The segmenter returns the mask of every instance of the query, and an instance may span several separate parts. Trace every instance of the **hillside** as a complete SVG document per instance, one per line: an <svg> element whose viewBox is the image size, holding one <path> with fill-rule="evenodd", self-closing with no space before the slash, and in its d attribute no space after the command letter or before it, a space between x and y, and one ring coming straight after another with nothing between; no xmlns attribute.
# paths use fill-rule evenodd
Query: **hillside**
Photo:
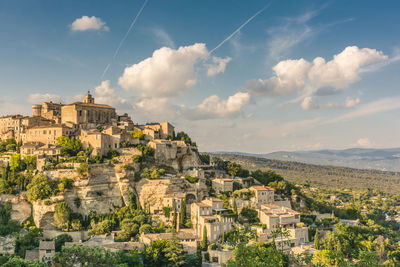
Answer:
<svg viewBox="0 0 400 267"><path fill-rule="evenodd" d="M251 154L236 152L225 154L234 154L259 157L278 160L289 161L293 161L312 164L340 166L362 169L373 169L393 171L400 171L400 148L378 149L350 148L352 149L338 150L328 150L306 151L292 151L294 152L282 151L274 152L266 154ZM220 152L224 154L226 152Z"/></svg>
<svg viewBox="0 0 400 267"><path fill-rule="evenodd" d="M400 172L383 171L368 169L358 169L346 167L341 167L325 165L316 165L289 161L273 160L260 157L248 156L232 154L211 154L222 159L236 162L242 165L242 167L251 170L270 168L284 176L284 178L292 182L301 183L309 182L314 186L319 186L329 188L340 189L351 188L356 190L369 188L374 189L378 189L390 193L398 193L400 189Z"/></svg>

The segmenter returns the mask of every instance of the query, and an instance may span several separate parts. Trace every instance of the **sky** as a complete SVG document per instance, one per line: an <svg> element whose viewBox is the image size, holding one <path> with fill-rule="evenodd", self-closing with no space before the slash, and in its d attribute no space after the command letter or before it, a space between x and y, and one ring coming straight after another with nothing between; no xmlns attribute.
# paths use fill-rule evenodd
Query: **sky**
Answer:
<svg viewBox="0 0 400 267"><path fill-rule="evenodd" d="M115 106L118 113L129 113L135 123L170 121L178 130L187 132L198 145L201 151L237 151L253 153L265 153L283 150L310 150L327 149L400 147L400 27L400 1L293 1L230 1L226 0L212 1L159 0L137 1L106 1L0 0L0 115L17 114L31 114L31 105L47 101L68 103L80 100L89 90L98 102Z"/></svg>

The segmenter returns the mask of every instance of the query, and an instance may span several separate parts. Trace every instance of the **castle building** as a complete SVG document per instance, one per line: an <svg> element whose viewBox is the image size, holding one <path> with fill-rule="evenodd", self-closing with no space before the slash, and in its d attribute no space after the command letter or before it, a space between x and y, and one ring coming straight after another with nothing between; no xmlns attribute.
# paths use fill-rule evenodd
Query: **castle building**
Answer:
<svg viewBox="0 0 400 267"><path fill-rule="evenodd" d="M111 125L112 123L117 121L117 116L115 108L105 104L96 104L95 100L88 91L82 102L77 102L70 104L61 106L61 123L69 123L88 126L86 124L99 125Z"/></svg>

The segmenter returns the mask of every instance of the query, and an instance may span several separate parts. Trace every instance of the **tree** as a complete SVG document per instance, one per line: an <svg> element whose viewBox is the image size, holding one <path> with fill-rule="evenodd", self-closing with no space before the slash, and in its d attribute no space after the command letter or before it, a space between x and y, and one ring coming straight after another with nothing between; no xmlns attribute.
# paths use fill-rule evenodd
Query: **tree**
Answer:
<svg viewBox="0 0 400 267"><path fill-rule="evenodd" d="M144 135L142 131L138 130L134 130L128 133L130 133L132 137L132 138L137 139L143 140L144 139Z"/></svg>
<svg viewBox="0 0 400 267"><path fill-rule="evenodd" d="M231 176L237 176L237 175L241 169L241 168L240 164L238 164L234 162L230 162L227 164L228 172Z"/></svg>
<svg viewBox="0 0 400 267"><path fill-rule="evenodd" d="M284 266L284 254L276 250L275 244L260 244L253 245L239 244L236 248L234 252L234 257L227 262L226 267L267 267Z"/></svg>
<svg viewBox="0 0 400 267"><path fill-rule="evenodd" d="M236 216L238 214L237 203L236 204L236 199L234 199L233 206L233 211Z"/></svg>
<svg viewBox="0 0 400 267"><path fill-rule="evenodd" d="M175 232L177 227L177 215L178 217L177 211L176 204L174 201L173 206L173 216L172 227L172 231Z"/></svg>
<svg viewBox="0 0 400 267"><path fill-rule="evenodd" d="M73 240L73 239L70 235L66 234L60 234L62 235L58 235L55 239L55 250L56 252L60 252L66 241L67 242L72 242Z"/></svg>
<svg viewBox="0 0 400 267"><path fill-rule="evenodd" d="M57 145L61 146L61 152L63 155L70 156L75 156L79 153L78 152L82 151L82 145L80 139L73 138L75 137L70 138L63 136L61 136L57 138L56 143Z"/></svg>
<svg viewBox="0 0 400 267"><path fill-rule="evenodd" d="M205 224L203 228L202 243L202 247L203 251L206 251L207 249L208 244L207 233L207 229Z"/></svg>
<svg viewBox="0 0 400 267"><path fill-rule="evenodd" d="M1 266L6 267L48 267L48 264L44 262L39 262L38 260L30 261L17 257L11 257L7 260L8 261Z"/></svg>
<svg viewBox="0 0 400 267"><path fill-rule="evenodd" d="M74 181L71 179L65 177L61 179L60 179L58 183L58 189L60 192L64 192L65 189L69 189L72 188L73 184Z"/></svg>
<svg viewBox="0 0 400 267"><path fill-rule="evenodd" d="M69 222L71 211L67 203L63 201L62 202L58 202L55 208L54 217L54 224L57 228L62 229L67 229L69 225Z"/></svg>
<svg viewBox="0 0 400 267"><path fill-rule="evenodd" d="M185 252L182 246L177 239L169 239L167 240L157 240L151 243L150 245L146 247L143 253L144 262L145 266L183 266L185 263Z"/></svg>
<svg viewBox="0 0 400 267"><path fill-rule="evenodd" d="M34 176L31 183L27 186L27 197L30 202L33 202L37 200L44 199L50 197L53 193L53 192L52 188L50 184L50 180L45 174L41 174L41 173Z"/></svg>
<svg viewBox="0 0 400 267"><path fill-rule="evenodd" d="M185 224L186 218L186 199L185 197L182 201L181 205L180 218L180 224L183 225Z"/></svg>
<svg viewBox="0 0 400 267"><path fill-rule="evenodd" d="M69 248L63 247L61 251L56 253L53 259L54 263L58 266L88 266L95 267L124 266L128 266L126 263L124 264L123 260L120 255L120 254L107 251L105 249L98 247L90 247L74 245ZM140 264L136 266L141 266Z"/></svg>
<svg viewBox="0 0 400 267"><path fill-rule="evenodd" d="M287 245L291 242L287 241L283 241L288 239L290 237L290 233L287 229L280 226L278 226L276 230L272 231L271 234L274 240L279 237L280 239L280 240L279 244L281 248L281 252L283 252L284 246L285 245Z"/></svg>
<svg viewBox="0 0 400 267"><path fill-rule="evenodd" d="M246 218L250 224L254 223L259 222L258 214L256 210L249 206L244 208L243 208L240 214L242 216Z"/></svg>
<svg viewBox="0 0 400 267"><path fill-rule="evenodd" d="M320 249L319 235L318 230L317 230L314 237L314 248L318 250L319 249Z"/></svg>

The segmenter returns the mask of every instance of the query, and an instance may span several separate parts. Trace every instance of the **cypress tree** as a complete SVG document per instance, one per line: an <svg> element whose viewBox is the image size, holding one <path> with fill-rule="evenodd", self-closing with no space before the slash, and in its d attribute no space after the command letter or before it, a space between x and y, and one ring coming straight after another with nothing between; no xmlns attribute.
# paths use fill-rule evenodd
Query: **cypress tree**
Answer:
<svg viewBox="0 0 400 267"><path fill-rule="evenodd" d="M176 232L177 220L177 211L175 202L174 201L173 208L173 216L172 227L173 229L172 230L174 234Z"/></svg>
<svg viewBox="0 0 400 267"><path fill-rule="evenodd" d="M318 230L317 230L314 237L314 248L318 250L320 249L319 235Z"/></svg>
<svg viewBox="0 0 400 267"><path fill-rule="evenodd" d="M204 224L203 230L202 243L202 247L203 251L206 251L207 249L208 240L207 239L207 229L205 225Z"/></svg>
<svg viewBox="0 0 400 267"><path fill-rule="evenodd" d="M186 199L185 197L182 201L181 207L180 220L180 224L183 225L185 224L186 216Z"/></svg>
<svg viewBox="0 0 400 267"><path fill-rule="evenodd" d="M233 210L236 215L238 214L237 206L236 199L234 199L233 206Z"/></svg>
<svg viewBox="0 0 400 267"><path fill-rule="evenodd" d="M200 244L200 241L197 241L196 244L196 265L197 267L201 267L202 265L202 248Z"/></svg>

